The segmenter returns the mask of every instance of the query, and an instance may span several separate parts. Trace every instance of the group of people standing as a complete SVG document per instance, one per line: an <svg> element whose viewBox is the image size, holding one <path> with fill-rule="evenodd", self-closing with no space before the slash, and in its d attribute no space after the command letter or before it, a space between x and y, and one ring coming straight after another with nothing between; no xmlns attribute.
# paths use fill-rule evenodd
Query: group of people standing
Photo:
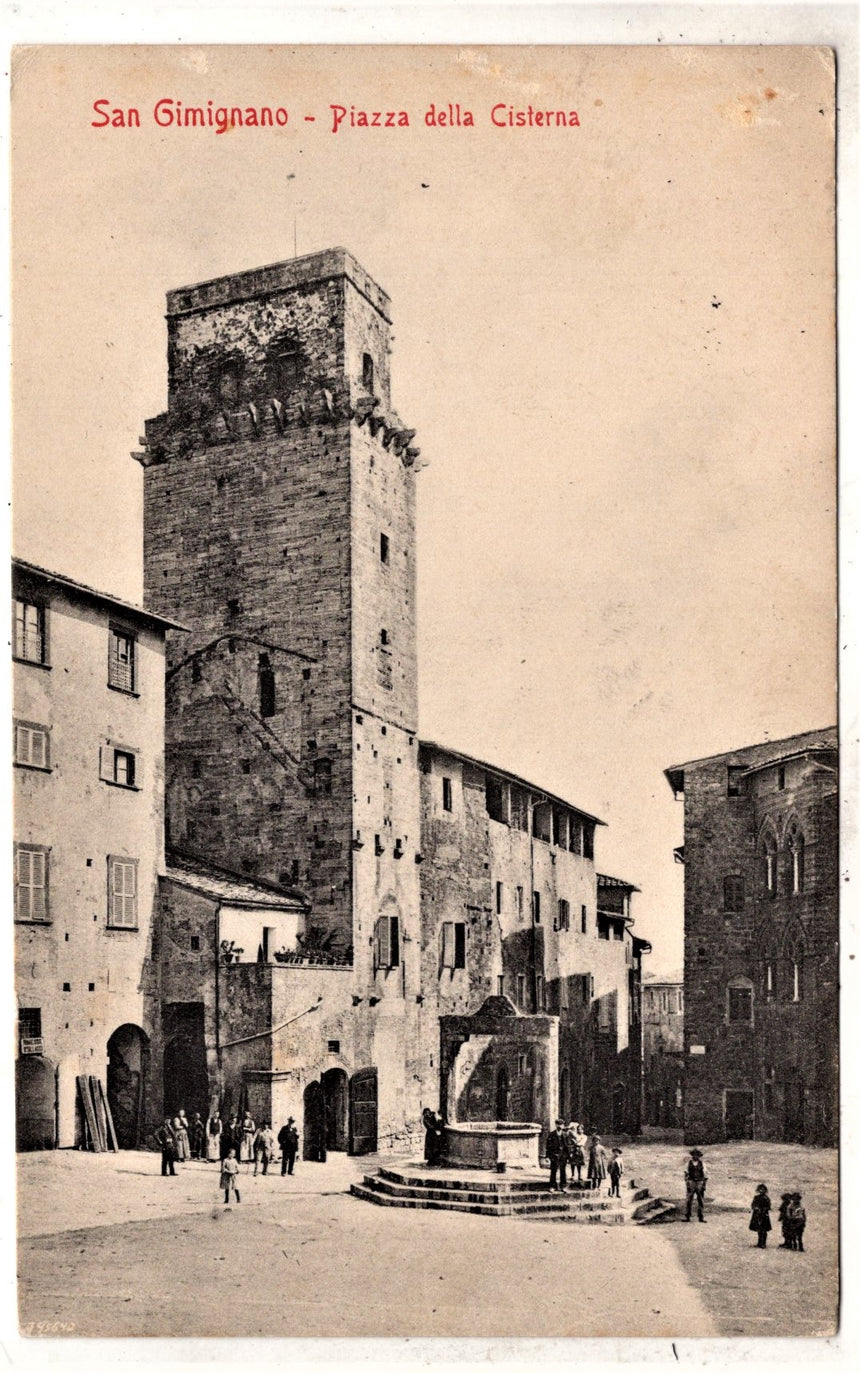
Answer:
<svg viewBox="0 0 860 1373"><path fill-rule="evenodd" d="M798 1192L783 1192L778 1214L783 1238L781 1248L804 1252L803 1236L806 1223L806 1211L803 1205L802 1195ZM766 1248L768 1234L772 1228L770 1218L771 1202L766 1184L758 1184L751 1205L751 1216L748 1229L758 1234L757 1248Z"/></svg>
<svg viewBox="0 0 860 1373"><path fill-rule="evenodd" d="M546 1153L550 1163L549 1190L563 1192L567 1189L567 1170L569 1164L571 1190L574 1185L574 1174L576 1174L576 1185L599 1192L609 1177L609 1195L620 1196L620 1186L623 1169L622 1150L614 1147L609 1155L598 1134L586 1132L578 1121L566 1124L560 1118L547 1138ZM587 1176L583 1182L583 1169Z"/></svg>
<svg viewBox="0 0 860 1373"><path fill-rule="evenodd" d="M248 1111L241 1115L233 1114L225 1124L216 1110L205 1123L197 1112L190 1123L183 1109L175 1118L166 1117L154 1135L162 1156L161 1176L175 1176L175 1163L196 1160L222 1163L222 1186L227 1194L236 1187L224 1181L224 1163L232 1158L237 1167L225 1171L235 1178L240 1163L253 1163L255 1177L259 1168L265 1176L269 1165L277 1156L278 1146L281 1151L281 1175L293 1174L300 1136L292 1116L281 1129L276 1139L268 1121L264 1121L258 1126Z"/></svg>

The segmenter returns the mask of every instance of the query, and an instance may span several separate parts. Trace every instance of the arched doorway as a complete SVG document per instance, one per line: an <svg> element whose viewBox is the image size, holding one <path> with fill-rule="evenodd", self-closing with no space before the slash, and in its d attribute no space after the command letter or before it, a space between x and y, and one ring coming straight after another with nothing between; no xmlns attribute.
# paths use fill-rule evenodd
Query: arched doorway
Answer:
<svg viewBox="0 0 860 1373"><path fill-rule="evenodd" d="M190 1120L195 1112L200 1112L204 1120L208 1112L208 1076L206 1064L205 1049L202 1043L184 1033L170 1040L165 1046L163 1069L164 1087L163 1098L165 1115L173 1117L183 1108Z"/></svg>
<svg viewBox="0 0 860 1373"><path fill-rule="evenodd" d="M141 1028L132 1024L123 1024L108 1039L107 1096L119 1148L130 1149L139 1147L142 1127L146 1052L148 1040Z"/></svg>
<svg viewBox="0 0 860 1373"><path fill-rule="evenodd" d="M333 1068L326 1071L321 1078L325 1102L325 1115L326 1129L325 1140L327 1149L335 1151L346 1151L348 1138L348 1086L346 1072L340 1068Z"/></svg>
<svg viewBox="0 0 860 1373"><path fill-rule="evenodd" d="M351 1078L349 1095L350 1099L350 1153L357 1155L376 1152L378 1133L378 1092L377 1069L373 1067L357 1071Z"/></svg>
<svg viewBox="0 0 860 1373"><path fill-rule="evenodd" d="M497 1072L496 1081L496 1108L495 1117L497 1121L506 1121L508 1118L510 1095L509 1073L506 1064L501 1064Z"/></svg>
<svg viewBox="0 0 860 1373"><path fill-rule="evenodd" d="M16 1061L16 1148L20 1151L50 1149L55 1146L56 1132L56 1080L54 1063L40 1055L23 1055Z"/></svg>
<svg viewBox="0 0 860 1373"><path fill-rule="evenodd" d="M326 1109L325 1094L322 1084L318 1081L313 1081L306 1086L303 1097L303 1158L307 1161L315 1161L324 1162L326 1158Z"/></svg>

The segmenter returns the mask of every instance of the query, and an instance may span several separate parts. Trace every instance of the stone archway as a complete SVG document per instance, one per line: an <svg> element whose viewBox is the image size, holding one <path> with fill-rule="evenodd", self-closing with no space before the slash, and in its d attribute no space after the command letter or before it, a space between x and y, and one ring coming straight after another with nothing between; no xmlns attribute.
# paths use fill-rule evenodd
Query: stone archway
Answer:
<svg viewBox="0 0 860 1373"><path fill-rule="evenodd" d="M108 1041L107 1095L119 1149L139 1148L143 1123L143 1106L149 1041L142 1029L134 1024L124 1024L116 1029Z"/></svg>

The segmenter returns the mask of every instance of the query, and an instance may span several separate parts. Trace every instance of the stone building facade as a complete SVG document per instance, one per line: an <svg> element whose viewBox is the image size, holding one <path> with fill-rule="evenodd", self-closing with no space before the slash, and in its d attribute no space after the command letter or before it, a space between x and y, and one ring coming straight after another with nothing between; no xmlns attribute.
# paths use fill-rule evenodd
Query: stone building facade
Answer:
<svg viewBox="0 0 860 1373"><path fill-rule="evenodd" d="M832 727L669 768L666 775L676 795L684 797L685 957L685 1135L690 1142L744 1137L834 1145L838 1135L837 1027L838 1019L838 764L836 731Z"/></svg>
<svg viewBox="0 0 860 1373"><path fill-rule="evenodd" d="M475 1014L490 996L505 996L519 1015L558 1017L565 1058L537 1085L537 1064L507 1064L507 1110L547 1121L560 1102L609 1129L612 1104L628 1120L631 1026L638 1015L638 993L630 994L645 945L629 936L629 912L611 910L602 935L593 851L596 819L506 773L417 740L415 608L415 447L390 398L390 304L385 294L346 251L338 249L168 293L168 407L146 425L143 451L145 602L160 615L180 615L190 634L168 641L166 760L167 833L174 863L219 867L301 904L292 947L246 943L239 959L184 972L182 941L170 935L200 895L165 887L163 971L180 1002L203 977L195 1052L206 1057L212 1090L276 1119L288 1112L304 1123L304 1150L401 1146L419 1136L422 1107L440 1107L440 1017ZM252 1046L212 1058L212 1045L231 1036ZM623 1056L624 1107L614 1073Z"/></svg>
<svg viewBox="0 0 860 1373"><path fill-rule="evenodd" d="M157 879L163 857L163 755L165 634L172 622L16 558L13 562L13 646L15 973L18 1008L18 1054L16 1066L17 1147L73 1146L84 1138L76 1077L96 1077L106 1092L120 1145L132 1146L145 1138L153 1123L144 1090L158 1005L151 946L157 901Z"/></svg>
<svg viewBox="0 0 860 1373"><path fill-rule="evenodd" d="M683 1129L684 1069L684 989L683 972L664 976L645 974L642 987L643 1062L644 1084L644 1125L668 1129Z"/></svg>

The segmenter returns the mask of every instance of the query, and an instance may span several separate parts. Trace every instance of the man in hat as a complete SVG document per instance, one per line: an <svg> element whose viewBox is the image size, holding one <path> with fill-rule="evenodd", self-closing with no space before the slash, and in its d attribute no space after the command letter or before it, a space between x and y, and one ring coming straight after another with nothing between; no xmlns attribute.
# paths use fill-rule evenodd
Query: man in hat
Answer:
<svg viewBox="0 0 860 1373"><path fill-rule="evenodd" d="M566 1187L566 1167L568 1159L568 1147L563 1120L559 1119L556 1123L555 1128L547 1137L546 1152L550 1162L550 1174L549 1189L555 1191L564 1191Z"/></svg>
<svg viewBox="0 0 860 1373"><path fill-rule="evenodd" d="M282 1150L281 1158L282 1164L281 1175L293 1174L298 1145L298 1135L292 1115L278 1133L278 1143Z"/></svg>
<svg viewBox="0 0 860 1373"><path fill-rule="evenodd" d="M684 1175L686 1187L687 1199L685 1221L690 1222L693 1202L695 1197L698 1210L698 1218L700 1222L705 1223L703 1204L708 1175L701 1151L694 1148L690 1152Z"/></svg>

